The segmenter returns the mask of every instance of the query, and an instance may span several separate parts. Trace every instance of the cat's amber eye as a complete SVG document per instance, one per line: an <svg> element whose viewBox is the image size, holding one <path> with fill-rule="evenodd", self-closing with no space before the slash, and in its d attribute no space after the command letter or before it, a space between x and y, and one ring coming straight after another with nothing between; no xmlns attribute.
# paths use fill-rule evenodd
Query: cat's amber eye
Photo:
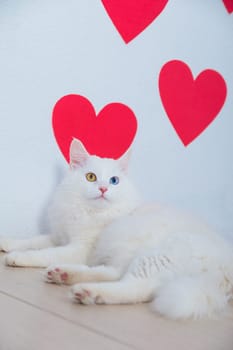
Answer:
<svg viewBox="0 0 233 350"><path fill-rule="evenodd" d="M97 179L96 175L94 173L90 172L86 174L86 177L87 181L91 182L95 182Z"/></svg>

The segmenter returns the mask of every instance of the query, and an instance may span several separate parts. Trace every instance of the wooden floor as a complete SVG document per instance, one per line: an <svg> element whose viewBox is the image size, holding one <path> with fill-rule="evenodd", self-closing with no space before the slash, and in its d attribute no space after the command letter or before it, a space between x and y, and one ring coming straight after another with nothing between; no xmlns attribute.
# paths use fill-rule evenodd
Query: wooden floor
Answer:
<svg viewBox="0 0 233 350"><path fill-rule="evenodd" d="M0 272L1 276L0 289L0 350L74 350L98 349L105 350L125 350L129 349L158 350L171 349L188 350L233 350L233 306L231 314L227 319L213 320L176 322L164 319L151 312L149 304L122 306L85 306L71 303L68 297L69 287L52 285L43 282L42 270L38 269L4 267L2 254L0 254Z"/></svg>

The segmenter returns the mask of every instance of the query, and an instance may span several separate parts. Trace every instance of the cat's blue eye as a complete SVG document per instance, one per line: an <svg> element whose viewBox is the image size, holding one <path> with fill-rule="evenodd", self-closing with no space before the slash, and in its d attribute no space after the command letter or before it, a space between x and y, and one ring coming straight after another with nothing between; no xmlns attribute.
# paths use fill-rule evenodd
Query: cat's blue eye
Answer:
<svg viewBox="0 0 233 350"><path fill-rule="evenodd" d="M113 185L117 185L119 182L119 177L115 176L114 176L110 178L109 183Z"/></svg>

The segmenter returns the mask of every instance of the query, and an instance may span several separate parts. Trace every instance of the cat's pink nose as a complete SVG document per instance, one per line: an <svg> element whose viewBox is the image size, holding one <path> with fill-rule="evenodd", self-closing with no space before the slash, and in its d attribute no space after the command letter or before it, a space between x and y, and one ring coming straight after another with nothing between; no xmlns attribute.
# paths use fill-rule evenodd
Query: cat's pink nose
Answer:
<svg viewBox="0 0 233 350"><path fill-rule="evenodd" d="M99 187L99 189L103 195L105 192L107 192L108 188L104 187Z"/></svg>

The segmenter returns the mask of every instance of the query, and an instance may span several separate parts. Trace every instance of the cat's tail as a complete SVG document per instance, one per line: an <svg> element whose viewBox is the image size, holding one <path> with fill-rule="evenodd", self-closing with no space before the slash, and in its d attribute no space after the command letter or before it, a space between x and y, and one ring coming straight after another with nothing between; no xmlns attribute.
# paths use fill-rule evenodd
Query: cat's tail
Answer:
<svg viewBox="0 0 233 350"><path fill-rule="evenodd" d="M203 317L212 317L226 311L228 302L232 296L231 294L232 290L227 291L224 285L224 280L215 274L206 276L204 272L203 275L191 276L181 276L170 281L157 290L156 296L152 304L154 310L167 317L174 319L181 319L192 318L197 319Z"/></svg>

